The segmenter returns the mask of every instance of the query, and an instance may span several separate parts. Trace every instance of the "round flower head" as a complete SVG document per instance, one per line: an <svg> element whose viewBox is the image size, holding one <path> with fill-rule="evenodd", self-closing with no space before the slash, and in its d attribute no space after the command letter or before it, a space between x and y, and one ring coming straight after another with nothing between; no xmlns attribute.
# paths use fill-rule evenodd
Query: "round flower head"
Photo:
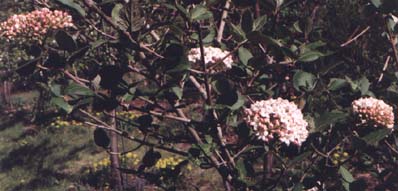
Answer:
<svg viewBox="0 0 398 191"><path fill-rule="evenodd" d="M380 126L382 127L393 128L394 124L394 116L393 109L390 105L386 104L383 100L379 100L375 98L370 97L368 98L361 98L356 100L352 102L352 106L354 114L359 118L361 126L362 125L372 125L375 127Z"/></svg>
<svg viewBox="0 0 398 191"><path fill-rule="evenodd" d="M51 11L46 8L41 9L33 11L28 13L15 15L12 16L7 20L1 23L0 24L0 34L4 35L8 40L39 40L46 35L49 30L55 30L73 26L72 21L72 17L67 13L59 10Z"/></svg>
<svg viewBox="0 0 398 191"><path fill-rule="evenodd" d="M246 123L251 126L255 132L257 137L263 141L268 142L273 139L276 138L287 145L293 144L298 145L305 141L309 133L306 127L307 127L308 123L304 120L302 112L299 109L294 103L283 99L279 98L277 99L273 99L258 101L252 104L250 108L245 109L246 118L245 116Z"/></svg>
<svg viewBox="0 0 398 191"><path fill-rule="evenodd" d="M233 61L231 57L232 56L225 57L230 54L230 52L221 50L220 48L213 47L209 46L211 47L204 47L204 51L205 63L208 65L212 63L215 63L223 59L223 65L221 65L220 70L226 70L232 68L232 65ZM190 61L195 63L201 60L201 53L200 48L194 48L189 51L188 56L189 61Z"/></svg>

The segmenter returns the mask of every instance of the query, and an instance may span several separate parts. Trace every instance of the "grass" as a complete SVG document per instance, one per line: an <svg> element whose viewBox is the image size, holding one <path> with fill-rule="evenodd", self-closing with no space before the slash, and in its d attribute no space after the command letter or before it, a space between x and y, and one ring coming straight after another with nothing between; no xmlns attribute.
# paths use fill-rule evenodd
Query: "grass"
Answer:
<svg viewBox="0 0 398 191"><path fill-rule="evenodd" d="M93 129L87 127L77 126L66 126L58 128L54 127L49 124L30 125L30 113L19 112L19 114L11 115L0 115L0 190L23 191L27 190L31 191L62 190L96 190L92 186L96 185L98 190L103 190L103 186L109 181L108 170L109 167L103 167L99 170L92 173L93 165L104 159L108 158L108 154L101 148L95 145L93 139ZM193 170L183 170L184 175L179 177L174 185L177 190L224 190L217 173L213 170L203 170L193 165ZM36 96L35 93L21 93L13 97L17 102L25 105L31 103ZM148 148L142 147L134 152L138 157L135 159L140 160ZM128 141L124 141L126 146L125 151L136 147L137 145ZM161 151L162 158L172 157L173 154ZM145 190L159 190L161 189L148 185ZM91 185L93 179L101 182L95 182ZM98 177L92 179L93 175Z"/></svg>

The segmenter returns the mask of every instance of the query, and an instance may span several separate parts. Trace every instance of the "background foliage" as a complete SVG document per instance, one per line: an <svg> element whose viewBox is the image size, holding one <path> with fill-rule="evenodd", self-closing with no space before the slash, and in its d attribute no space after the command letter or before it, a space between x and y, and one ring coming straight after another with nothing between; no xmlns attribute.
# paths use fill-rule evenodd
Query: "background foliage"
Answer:
<svg viewBox="0 0 398 191"><path fill-rule="evenodd" d="M43 43L3 41L1 67L8 71L3 80L15 79L16 89L36 89L39 93L31 122L40 127L39 132L47 131L56 116L81 122L81 132L94 126L93 138L83 137L110 152L127 152L130 145L141 144L145 152L139 152L141 159L136 166L123 165L123 157L111 155L108 175L111 189L128 189L130 183L138 191L142 184L153 185L160 189L169 190L195 189L191 185L177 184L189 164L194 168L217 174L216 188L231 190L304 190L308 189L331 190L397 190L397 133L380 128L357 127L351 109L351 102L361 97L372 96L383 100L397 109L398 92L396 67L398 63L396 17L398 2L375 0L308 0L220 1L216 0L200 1L185 0L181 1L160 0L156 1L101 1L45 0L30 2L22 2L25 6L8 10L13 13L25 12L41 7L66 10L73 16L75 27L65 30L53 31L43 38ZM265 144L255 138L250 128L244 123L242 110L254 101L279 97L294 101L304 113L311 133L301 147L283 145L276 142ZM197 63L189 63L187 53L191 48L214 46L230 51L234 60L232 69L222 72L215 72ZM152 167L169 155L179 155L183 160L174 167L161 170ZM52 141L60 135L56 132L48 138ZM125 116L126 112L134 112L134 117ZM106 180L98 179L100 188ZM10 14L2 11L2 19ZM43 139L38 134L35 141ZM79 137L76 133L67 137ZM224 11L228 16L222 19ZM226 27L219 27L224 21Z"/></svg>

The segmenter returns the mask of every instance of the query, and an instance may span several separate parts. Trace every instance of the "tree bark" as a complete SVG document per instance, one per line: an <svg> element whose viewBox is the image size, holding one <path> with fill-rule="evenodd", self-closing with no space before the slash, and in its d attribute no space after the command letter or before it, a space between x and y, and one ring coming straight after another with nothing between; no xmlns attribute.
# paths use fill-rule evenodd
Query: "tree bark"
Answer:
<svg viewBox="0 0 398 191"><path fill-rule="evenodd" d="M119 191L123 190L122 178L121 176L119 158L118 140L118 136L115 132L111 131L109 132L111 141L110 146L110 150L111 170L111 185L113 189ZM116 129L116 112L114 109L111 113L110 126Z"/></svg>

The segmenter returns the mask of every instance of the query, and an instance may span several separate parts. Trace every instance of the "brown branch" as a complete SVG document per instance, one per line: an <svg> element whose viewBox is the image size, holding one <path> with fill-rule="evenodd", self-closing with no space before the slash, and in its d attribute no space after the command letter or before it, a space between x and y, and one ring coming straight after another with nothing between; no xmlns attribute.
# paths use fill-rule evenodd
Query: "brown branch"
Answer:
<svg viewBox="0 0 398 191"><path fill-rule="evenodd" d="M220 23L218 30L218 33L216 39L217 42L221 43L222 38L225 26L225 19L226 19L228 15L228 11L230 7L231 1L232 0L226 0L225 4L224 9L221 16Z"/></svg>
<svg viewBox="0 0 398 191"><path fill-rule="evenodd" d="M380 83L382 81L384 74L384 73L386 70L389 64L389 63L391 56L387 56L386 60L381 73L377 82L378 83Z"/></svg>
<svg viewBox="0 0 398 191"><path fill-rule="evenodd" d="M108 23L114 28L122 32L130 41L132 43L137 46L141 49L145 50L151 53L157 57L160 58L164 58L163 56L157 53L153 50L146 46L141 43L137 43L132 37L129 32L126 31L120 28L117 24L113 22L112 18L108 17L102 10L97 7L93 1L94 0L84 0L84 4L88 7L93 10L97 13Z"/></svg>
<svg viewBox="0 0 398 191"><path fill-rule="evenodd" d="M165 146L152 143L139 139L136 138L130 135L126 132L111 128L107 125L106 126L89 122L85 122L85 124L86 124L93 128L100 128L117 133L119 135L130 140L146 146L153 147L159 149L164 150L171 153L177 154L183 156L188 156L188 153L178 150L174 148L165 147Z"/></svg>
<svg viewBox="0 0 398 191"><path fill-rule="evenodd" d="M359 34L352 38L348 40L344 43L340 45L340 47L344 47L348 45L354 41L356 40L367 32L370 28L370 26L368 26L363 30L362 30Z"/></svg>

